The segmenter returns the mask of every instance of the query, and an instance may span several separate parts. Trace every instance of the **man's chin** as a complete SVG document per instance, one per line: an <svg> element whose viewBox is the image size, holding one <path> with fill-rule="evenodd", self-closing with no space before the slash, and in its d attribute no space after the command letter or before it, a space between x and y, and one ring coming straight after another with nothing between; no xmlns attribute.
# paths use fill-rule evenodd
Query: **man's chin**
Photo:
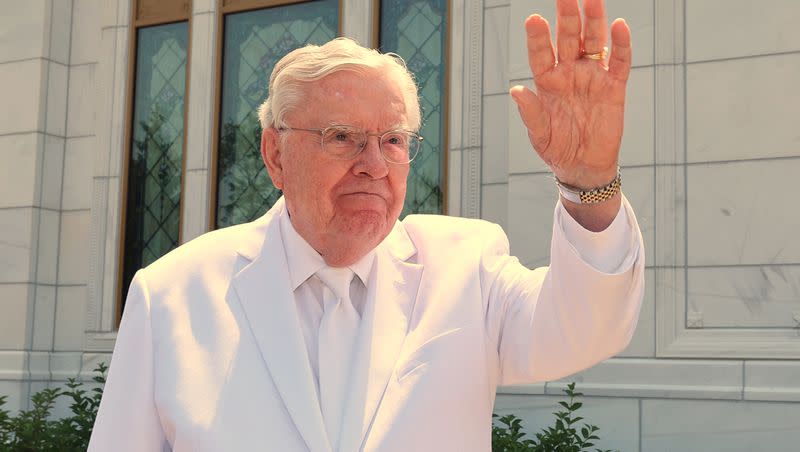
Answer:
<svg viewBox="0 0 800 452"><path fill-rule="evenodd" d="M391 228L385 212L381 212L374 210L358 210L349 212L345 215L340 216L338 223L338 229L344 240L349 236L362 240L377 239L378 244L386 234Z"/></svg>

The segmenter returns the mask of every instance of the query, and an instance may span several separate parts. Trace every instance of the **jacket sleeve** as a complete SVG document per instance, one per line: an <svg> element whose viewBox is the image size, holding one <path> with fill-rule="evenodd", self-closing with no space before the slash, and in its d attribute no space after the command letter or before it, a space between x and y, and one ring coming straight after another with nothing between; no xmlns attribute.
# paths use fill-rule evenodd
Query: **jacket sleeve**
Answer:
<svg viewBox="0 0 800 452"><path fill-rule="evenodd" d="M628 249L622 252L615 251L613 271L601 270L581 256L598 256L590 250L579 250L568 239L557 213L554 223L549 266L530 270L509 254L508 239L499 227L484 249L481 266L481 285L485 298L487 329L497 348L499 368L498 385L506 385L552 381L585 369L624 350L635 331L644 291L644 247L636 218L627 200L623 199L623 208L628 224L621 244Z"/></svg>
<svg viewBox="0 0 800 452"><path fill-rule="evenodd" d="M150 315L150 300L143 272L140 270L133 278L126 301L125 309L117 337L108 375L88 449L89 452L124 451L138 451L142 452L171 450L162 429L154 400L153 361L153 337Z"/></svg>

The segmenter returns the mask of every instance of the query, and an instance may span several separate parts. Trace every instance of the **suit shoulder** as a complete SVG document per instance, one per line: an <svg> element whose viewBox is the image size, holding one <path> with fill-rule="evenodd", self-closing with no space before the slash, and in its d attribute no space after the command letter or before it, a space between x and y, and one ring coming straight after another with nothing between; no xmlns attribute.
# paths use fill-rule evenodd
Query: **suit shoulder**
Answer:
<svg viewBox="0 0 800 452"><path fill-rule="evenodd" d="M259 222L251 222L219 229L205 233L179 246L147 266L144 270L150 285L157 284L160 280L171 285L193 275L208 275L218 272L228 273L237 261L238 252L248 241L257 240L263 242L265 229Z"/></svg>
<svg viewBox="0 0 800 452"><path fill-rule="evenodd" d="M506 240L505 234L499 225L482 219L472 219L439 215L416 214L407 216L402 223L406 230L412 238L420 238L427 242L457 242L465 240L473 240L477 238L483 241L497 239Z"/></svg>

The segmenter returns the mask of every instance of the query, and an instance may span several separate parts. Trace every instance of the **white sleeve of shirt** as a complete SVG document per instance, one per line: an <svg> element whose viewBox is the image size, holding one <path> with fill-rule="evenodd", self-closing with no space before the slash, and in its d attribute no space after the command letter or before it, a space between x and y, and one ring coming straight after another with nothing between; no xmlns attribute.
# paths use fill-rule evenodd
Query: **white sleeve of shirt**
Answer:
<svg viewBox="0 0 800 452"><path fill-rule="evenodd" d="M633 212L627 200L623 197L620 209L612 223L605 230L598 232L593 232L586 229L577 222L566 210L560 200L556 209L555 220L569 243L584 261L599 271L609 274L614 274L630 266L631 259L635 258L637 247L636 235L629 217Z"/></svg>

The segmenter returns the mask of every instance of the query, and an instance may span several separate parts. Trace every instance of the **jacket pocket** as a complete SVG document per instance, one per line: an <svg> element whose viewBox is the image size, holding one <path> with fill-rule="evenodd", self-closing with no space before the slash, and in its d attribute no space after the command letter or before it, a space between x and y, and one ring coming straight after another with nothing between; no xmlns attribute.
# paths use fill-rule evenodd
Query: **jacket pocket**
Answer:
<svg viewBox="0 0 800 452"><path fill-rule="evenodd" d="M399 382L414 374L419 372L427 368L432 359L436 359L436 355L441 346L449 343L458 338L458 333L463 329L459 327L448 330L431 337L408 353L403 353L398 360L395 373L397 382Z"/></svg>

